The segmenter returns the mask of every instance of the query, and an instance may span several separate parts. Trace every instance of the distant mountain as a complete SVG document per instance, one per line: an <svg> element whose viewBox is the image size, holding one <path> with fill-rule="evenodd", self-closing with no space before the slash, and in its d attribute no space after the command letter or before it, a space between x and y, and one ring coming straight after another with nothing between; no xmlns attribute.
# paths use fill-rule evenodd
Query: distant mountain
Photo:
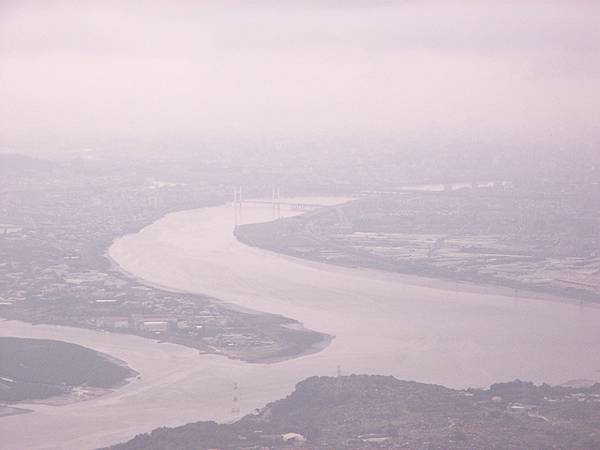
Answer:
<svg viewBox="0 0 600 450"><path fill-rule="evenodd" d="M600 384L584 388L553 387L518 381L493 385L487 390L454 390L440 386L403 381L383 376L352 375L338 378L314 377L299 383L292 394L232 424L218 424L214 422L199 422L175 428L161 428L136 437L129 442L112 447L113 450L196 450L212 448L225 449L374 449L583 449L600 448Z"/></svg>

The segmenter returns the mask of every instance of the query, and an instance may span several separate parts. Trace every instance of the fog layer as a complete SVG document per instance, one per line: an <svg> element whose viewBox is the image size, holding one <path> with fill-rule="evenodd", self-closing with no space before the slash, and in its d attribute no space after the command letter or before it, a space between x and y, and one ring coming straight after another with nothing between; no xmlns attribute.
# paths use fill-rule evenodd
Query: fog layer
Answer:
<svg viewBox="0 0 600 450"><path fill-rule="evenodd" d="M0 4L0 134L2 147L72 141L92 144L99 139L144 137L161 141L235 135L252 140L310 135L366 139L393 138L401 144L439 146L493 142L497 145L592 149L599 145L600 63L600 4L591 1L499 2L334 1L278 2L205 2L31 1L3 0Z"/></svg>

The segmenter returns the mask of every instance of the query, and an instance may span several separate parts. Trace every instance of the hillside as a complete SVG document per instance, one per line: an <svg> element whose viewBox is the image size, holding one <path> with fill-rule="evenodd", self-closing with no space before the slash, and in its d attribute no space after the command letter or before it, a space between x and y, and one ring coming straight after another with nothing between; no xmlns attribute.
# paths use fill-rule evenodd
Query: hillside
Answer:
<svg viewBox="0 0 600 450"><path fill-rule="evenodd" d="M299 383L291 395L245 417L233 424L219 424L212 422L199 422L172 429L163 428L138 436L127 443L114 446L111 450L195 450L212 448L227 449L278 449L291 447L305 449L366 449L370 448L449 449L587 449L600 447L600 384L579 388L539 386L519 381L497 384L486 390L454 390L439 386L403 381L384 376L353 375L339 378L313 377Z"/></svg>
<svg viewBox="0 0 600 450"><path fill-rule="evenodd" d="M117 386L128 378L134 376L136 372L114 360L93 350L74 344L52 340L30 339L7 337L0 337L0 402L12 402L44 399L70 393L75 389L107 389Z"/></svg>

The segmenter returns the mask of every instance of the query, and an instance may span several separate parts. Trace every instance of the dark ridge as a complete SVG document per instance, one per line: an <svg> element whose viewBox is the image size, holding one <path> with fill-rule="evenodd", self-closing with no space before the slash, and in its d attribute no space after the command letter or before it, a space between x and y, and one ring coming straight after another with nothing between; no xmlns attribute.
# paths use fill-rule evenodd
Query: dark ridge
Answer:
<svg viewBox="0 0 600 450"><path fill-rule="evenodd" d="M232 424L218 424L214 422L198 422L175 428L161 428L138 436L126 443L113 446L111 450L197 450L213 448L224 449L281 449L286 448L315 449L396 449L583 449L600 448L600 384L582 388L555 387L518 381L496 384L485 390L455 390L439 386L399 380L389 376L351 375L337 378L313 377L300 382L293 393L286 398L272 403Z"/></svg>
<svg viewBox="0 0 600 450"><path fill-rule="evenodd" d="M110 389L138 374L123 363L103 354L79 345L52 340L5 337L0 337L0 402L14 402L28 400L38 400L69 393L73 388L85 386L91 388Z"/></svg>

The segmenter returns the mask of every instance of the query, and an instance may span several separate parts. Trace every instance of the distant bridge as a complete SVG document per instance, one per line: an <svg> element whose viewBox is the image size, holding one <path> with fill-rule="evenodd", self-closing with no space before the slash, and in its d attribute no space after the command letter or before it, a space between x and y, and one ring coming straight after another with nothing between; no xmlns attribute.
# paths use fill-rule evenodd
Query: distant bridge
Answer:
<svg viewBox="0 0 600 450"><path fill-rule="evenodd" d="M275 202L267 200L244 200L237 202L237 204L244 205L263 206L282 207L293 210L298 211L309 211L318 209L326 205L310 203L306 203L289 201L275 201Z"/></svg>
<svg viewBox="0 0 600 450"><path fill-rule="evenodd" d="M280 188L273 188L271 200L256 200L252 199L248 200L243 198L241 186L233 191L233 205L240 207L244 205L261 206L270 206L273 208L278 210L282 208L289 209L296 211L310 211L318 209L326 205L304 202L297 202L292 200L286 201L282 201L280 197Z"/></svg>

